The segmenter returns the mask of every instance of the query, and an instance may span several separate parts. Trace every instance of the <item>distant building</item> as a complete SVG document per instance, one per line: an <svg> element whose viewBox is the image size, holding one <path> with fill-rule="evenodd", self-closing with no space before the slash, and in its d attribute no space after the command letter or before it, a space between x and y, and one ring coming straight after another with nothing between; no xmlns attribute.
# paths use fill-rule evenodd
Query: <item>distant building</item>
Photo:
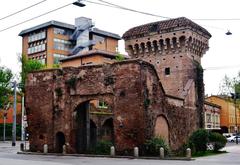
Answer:
<svg viewBox="0 0 240 165"><path fill-rule="evenodd" d="M205 101L204 106L204 111L205 125L205 129L209 130L218 131L221 129L220 126L220 120L221 106Z"/></svg>
<svg viewBox="0 0 240 165"><path fill-rule="evenodd" d="M13 122L13 110L14 112L13 105L13 95L12 97L11 95L10 100L12 104L8 110L2 110L1 108L0 113L0 124L3 124L4 122L4 114L6 118L5 117L6 121L5 119L6 124L12 124ZM21 116L22 106L21 97L19 94L17 97L16 116L18 117L16 118L17 120L16 119L17 124L21 124Z"/></svg>
<svg viewBox="0 0 240 165"><path fill-rule="evenodd" d="M240 111L238 107L236 107L236 112L235 110L235 106L233 102L228 98L219 96L211 96L207 98L206 97L206 101L210 102L211 103L217 104L217 105L221 106L220 117L220 123L221 131L224 133L234 133L235 131L236 123L237 125L237 130L240 131Z"/></svg>
<svg viewBox="0 0 240 165"><path fill-rule="evenodd" d="M106 52L104 55L101 53L93 57L91 53L88 53L88 56L84 56L83 59L91 62L105 61L102 59L110 57L110 61L117 53L118 45L118 40L121 39L119 35L105 31L95 28L93 23L91 19L83 17L75 18L75 25L68 24L56 21L50 21L33 27L25 30L21 31L19 35L22 36L22 54L27 56L28 59L39 60L43 64L50 68L60 64L60 60L70 56L85 53L89 51L93 51L97 50ZM76 56L67 59L67 64L62 64L68 66L71 58L75 67L76 65ZM112 54L110 56L105 56L105 54ZM78 59L82 57L78 57ZM62 61L63 63L66 61Z"/></svg>

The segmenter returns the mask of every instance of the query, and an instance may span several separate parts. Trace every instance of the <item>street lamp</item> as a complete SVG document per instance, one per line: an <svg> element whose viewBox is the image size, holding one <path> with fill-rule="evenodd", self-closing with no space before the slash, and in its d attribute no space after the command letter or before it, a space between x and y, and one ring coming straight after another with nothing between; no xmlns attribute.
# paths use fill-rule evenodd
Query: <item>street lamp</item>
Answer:
<svg viewBox="0 0 240 165"><path fill-rule="evenodd" d="M224 34L228 35L232 35L232 34L229 30Z"/></svg>
<svg viewBox="0 0 240 165"><path fill-rule="evenodd" d="M83 0L80 0L73 2L73 5L80 6L78 7L83 7L87 5L84 4L80 2Z"/></svg>
<svg viewBox="0 0 240 165"><path fill-rule="evenodd" d="M13 111L14 109L13 114L13 118L12 133L12 146L16 146L16 98L17 100L16 95L17 82L15 81L13 82L14 94L14 102Z"/></svg>

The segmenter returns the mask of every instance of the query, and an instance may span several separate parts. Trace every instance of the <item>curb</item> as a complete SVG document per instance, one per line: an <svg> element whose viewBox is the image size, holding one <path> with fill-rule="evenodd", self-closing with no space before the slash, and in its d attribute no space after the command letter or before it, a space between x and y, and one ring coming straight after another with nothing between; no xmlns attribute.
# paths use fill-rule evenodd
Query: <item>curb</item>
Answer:
<svg viewBox="0 0 240 165"><path fill-rule="evenodd" d="M196 160L192 158L180 157L167 157L162 159L158 157L142 157L126 156L118 156L102 155L98 155L82 154L69 154L53 153L48 153L46 154L38 152L27 152L21 151L23 152L17 152L17 154L30 155L38 155L47 156L45 155L52 156L66 156L83 157L88 157L105 158L115 158L132 159L139 159L156 160L176 160L185 161L189 161Z"/></svg>

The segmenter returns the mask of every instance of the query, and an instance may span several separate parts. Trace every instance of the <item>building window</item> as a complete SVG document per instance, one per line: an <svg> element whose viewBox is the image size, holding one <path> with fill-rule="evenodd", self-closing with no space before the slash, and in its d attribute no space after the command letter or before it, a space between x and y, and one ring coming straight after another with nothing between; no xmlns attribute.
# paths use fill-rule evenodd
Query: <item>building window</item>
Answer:
<svg viewBox="0 0 240 165"><path fill-rule="evenodd" d="M43 42L37 42L39 43L30 44L28 50L28 54L36 53L39 52L47 50L46 49L46 48L45 44L39 44Z"/></svg>
<svg viewBox="0 0 240 165"><path fill-rule="evenodd" d="M59 64L61 59L65 58L67 56L60 54L53 54L54 60L54 64Z"/></svg>
<svg viewBox="0 0 240 165"><path fill-rule="evenodd" d="M211 123L211 114L206 114L206 119L207 123Z"/></svg>
<svg viewBox="0 0 240 165"><path fill-rule="evenodd" d="M58 28L54 28L54 34L67 35L71 35L72 33L72 31L65 29Z"/></svg>
<svg viewBox="0 0 240 165"><path fill-rule="evenodd" d="M168 67L169 68L165 68L165 75L170 75L170 68Z"/></svg>
<svg viewBox="0 0 240 165"><path fill-rule="evenodd" d="M107 103L103 101L99 101L99 103L98 108L103 109L107 109L108 107Z"/></svg>
<svg viewBox="0 0 240 165"><path fill-rule="evenodd" d="M46 64L46 60L47 59L43 58L38 60L41 64L45 65Z"/></svg>
<svg viewBox="0 0 240 165"><path fill-rule="evenodd" d="M56 38L54 38L54 49L57 50L69 51L72 47L72 45L70 41L60 39Z"/></svg>
<svg viewBox="0 0 240 165"><path fill-rule="evenodd" d="M32 42L44 39L46 38L46 31L41 31L37 33L30 34L28 38L28 42Z"/></svg>

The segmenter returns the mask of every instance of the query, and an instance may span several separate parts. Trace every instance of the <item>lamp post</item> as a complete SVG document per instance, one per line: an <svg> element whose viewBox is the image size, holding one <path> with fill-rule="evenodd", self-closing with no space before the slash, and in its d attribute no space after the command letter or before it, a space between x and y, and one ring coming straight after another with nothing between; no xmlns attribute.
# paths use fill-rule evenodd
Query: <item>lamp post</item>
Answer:
<svg viewBox="0 0 240 165"><path fill-rule="evenodd" d="M13 82L14 94L14 99L13 114L13 118L12 133L12 146L16 146L16 98L17 100L16 95L17 82L15 81Z"/></svg>

